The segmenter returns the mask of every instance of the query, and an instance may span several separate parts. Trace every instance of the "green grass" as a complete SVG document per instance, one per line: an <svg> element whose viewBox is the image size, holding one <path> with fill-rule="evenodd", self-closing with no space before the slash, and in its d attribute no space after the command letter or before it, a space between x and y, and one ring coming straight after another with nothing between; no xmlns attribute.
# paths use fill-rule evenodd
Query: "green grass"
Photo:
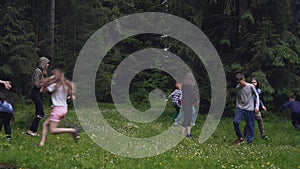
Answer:
<svg viewBox="0 0 300 169"><path fill-rule="evenodd" d="M30 123L34 108L33 105L16 106L16 120L12 123L13 129L13 140L9 145L4 138L3 128L0 143L0 168L8 167L13 168L29 168L33 169L46 168L72 169L91 168L124 169L131 168L152 169L162 168L166 169L201 168L275 168L300 168L300 132L295 131L289 120L271 116L264 118L265 130L270 139L266 141L260 138L257 126L257 123L255 127L255 137L252 146L245 145L233 146L232 142L236 139L231 118L226 118L222 119L216 130L210 138L204 143L200 144L197 139L199 136L205 117L201 116L197 118L197 125L191 130L195 137L192 139L183 139L177 146L162 154L156 156L144 158L131 158L114 155L95 144L89 136L82 132L80 141L75 144L71 136L67 134L55 135L49 135L43 148L34 146L39 143L40 137L30 137L25 134L28 124ZM127 136L142 137L148 137L156 135L165 130L172 125L171 119L173 111L172 107L168 107L165 113L155 121L148 124L140 124L129 122L116 111L112 105L103 105L104 116L110 124L119 132ZM67 118L60 124L63 126L73 126L73 124L78 123L74 109L70 108ZM51 110L47 107L46 112Z"/></svg>

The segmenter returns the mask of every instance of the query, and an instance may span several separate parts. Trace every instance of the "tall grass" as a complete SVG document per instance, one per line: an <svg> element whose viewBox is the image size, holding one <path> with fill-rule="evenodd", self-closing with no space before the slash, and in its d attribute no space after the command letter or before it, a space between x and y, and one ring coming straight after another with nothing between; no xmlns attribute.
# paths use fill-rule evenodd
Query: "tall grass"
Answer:
<svg viewBox="0 0 300 169"><path fill-rule="evenodd" d="M232 142L236 139L231 118L223 118L213 134L205 143L201 144L198 141L202 125L205 120L205 116L198 116L196 126L192 128L194 139L183 139L177 146L162 154L156 156L145 158L131 158L114 155L95 144L85 132L81 132L81 138L79 142L75 143L70 135L66 134L56 135L49 135L44 147L39 147L35 146L39 141L41 137L30 137L25 134L32 117L34 108L33 105L21 105L16 107L16 120L12 123L13 129L13 140L9 145L1 134L0 147L0 168L8 167L13 168L30 168L34 169L45 168L73 169L78 168L102 168L113 169L142 168L152 169L163 168L167 169L200 168L280 168L300 168L300 132L295 131L289 120L274 116L269 116L264 119L266 133L270 139L268 140L262 140L259 136L257 125L255 127L255 138L252 146L245 145L233 146ZM102 105L105 119L119 132L127 136L142 137L149 137L158 134L163 131L172 126L172 120L173 109L169 106L160 118L149 124L144 124L134 123L124 120L117 112L112 105ZM70 108L69 112L66 119L60 125L71 127L78 124L74 109ZM46 112L50 111L49 106L46 106Z"/></svg>

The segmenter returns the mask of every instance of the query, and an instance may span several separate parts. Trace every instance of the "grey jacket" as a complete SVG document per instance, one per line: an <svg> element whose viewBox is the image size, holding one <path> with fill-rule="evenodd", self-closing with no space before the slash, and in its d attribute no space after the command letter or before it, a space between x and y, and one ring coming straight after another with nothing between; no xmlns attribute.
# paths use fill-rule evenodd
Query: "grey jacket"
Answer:
<svg viewBox="0 0 300 169"><path fill-rule="evenodd" d="M45 57L42 57L39 59L38 66L34 71L32 75L32 79L33 87L35 87L39 88L39 86L37 86L35 82L44 78L45 77L42 71L45 69L46 65L49 61L49 59Z"/></svg>
<svg viewBox="0 0 300 169"><path fill-rule="evenodd" d="M244 86L238 85L237 88L238 90L236 98L236 106L241 109L251 111L253 111L255 106L258 110L259 108L259 96L254 86L255 85L249 84L251 83L246 83L246 86L242 87ZM255 96L255 104L254 101L253 96Z"/></svg>

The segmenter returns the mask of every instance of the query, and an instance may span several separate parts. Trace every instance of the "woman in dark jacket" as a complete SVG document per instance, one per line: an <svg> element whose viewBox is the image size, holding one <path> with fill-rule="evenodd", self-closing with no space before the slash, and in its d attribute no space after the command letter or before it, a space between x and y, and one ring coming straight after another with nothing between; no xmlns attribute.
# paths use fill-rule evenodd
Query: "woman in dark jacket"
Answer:
<svg viewBox="0 0 300 169"><path fill-rule="evenodd" d="M28 135L33 136L37 136L37 132L39 123L40 121L44 116L43 100L43 96L41 92L40 91L40 86L37 85L36 82L46 77L47 75L47 70L49 66L49 59L45 57L42 57L39 59L38 66L34 71L32 75L32 80L33 86L31 94L31 98L33 101L35 105L36 112L35 113L36 116L34 118L28 131L27 132Z"/></svg>

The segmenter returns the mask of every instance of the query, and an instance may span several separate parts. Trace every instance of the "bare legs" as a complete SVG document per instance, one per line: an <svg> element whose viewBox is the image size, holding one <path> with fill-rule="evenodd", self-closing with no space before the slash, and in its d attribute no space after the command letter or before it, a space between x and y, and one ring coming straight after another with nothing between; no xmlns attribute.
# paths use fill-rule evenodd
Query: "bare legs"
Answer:
<svg viewBox="0 0 300 169"><path fill-rule="evenodd" d="M43 146L45 143L46 138L48 133L48 125L49 127L50 133L52 134L69 133L75 133L76 131L76 129L72 128L57 128L59 124L59 122L54 122L49 120L49 117L43 124L42 136L41 140L39 144L39 146Z"/></svg>

